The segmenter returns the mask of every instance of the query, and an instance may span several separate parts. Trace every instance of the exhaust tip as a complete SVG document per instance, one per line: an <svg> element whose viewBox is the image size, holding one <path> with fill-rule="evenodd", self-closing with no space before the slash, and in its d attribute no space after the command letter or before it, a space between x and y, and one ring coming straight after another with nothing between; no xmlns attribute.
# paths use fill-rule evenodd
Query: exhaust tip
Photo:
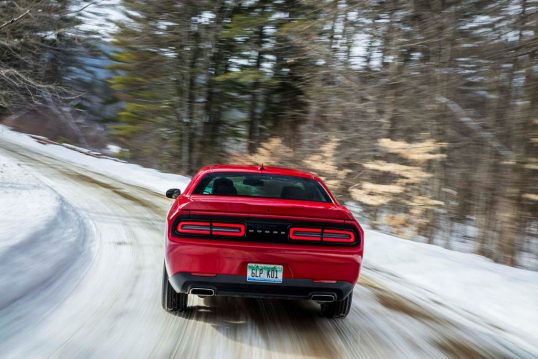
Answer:
<svg viewBox="0 0 538 359"><path fill-rule="evenodd" d="M329 294L314 294L311 296L311 300L324 303L328 302L332 302L336 300L336 295L331 293L327 293Z"/></svg>
<svg viewBox="0 0 538 359"><path fill-rule="evenodd" d="M215 295L215 291L213 289L209 288L203 288L195 287L190 289L189 294L192 294L197 295L201 297L206 297L213 296Z"/></svg>

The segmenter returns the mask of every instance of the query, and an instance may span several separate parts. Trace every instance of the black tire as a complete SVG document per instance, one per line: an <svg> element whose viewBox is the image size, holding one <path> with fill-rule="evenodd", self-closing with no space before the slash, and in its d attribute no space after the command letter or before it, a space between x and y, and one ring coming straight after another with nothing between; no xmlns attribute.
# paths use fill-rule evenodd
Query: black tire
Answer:
<svg viewBox="0 0 538 359"><path fill-rule="evenodd" d="M322 315L328 318L345 318L349 313L351 308L352 300L353 293L350 293L347 297L342 300L328 303L321 303L321 311Z"/></svg>
<svg viewBox="0 0 538 359"><path fill-rule="evenodd" d="M168 312L183 312L187 310L188 304L188 294L184 293L177 293L171 285L169 281L167 272L165 267L163 267L162 295L162 308Z"/></svg>

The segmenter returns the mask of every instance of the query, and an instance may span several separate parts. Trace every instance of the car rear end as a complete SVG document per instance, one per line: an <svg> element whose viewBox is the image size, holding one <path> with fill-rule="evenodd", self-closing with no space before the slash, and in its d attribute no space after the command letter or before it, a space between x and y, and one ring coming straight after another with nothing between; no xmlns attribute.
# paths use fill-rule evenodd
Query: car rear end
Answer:
<svg viewBox="0 0 538 359"><path fill-rule="evenodd" d="M363 250L363 231L348 210L333 201L320 202L274 198L246 198L239 196L207 196L203 194L187 194L184 198L178 200L169 213L165 256L166 270L170 284L176 292L204 296L216 295L267 298L308 299L323 303L337 303L349 298L359 275Z"/></svg>

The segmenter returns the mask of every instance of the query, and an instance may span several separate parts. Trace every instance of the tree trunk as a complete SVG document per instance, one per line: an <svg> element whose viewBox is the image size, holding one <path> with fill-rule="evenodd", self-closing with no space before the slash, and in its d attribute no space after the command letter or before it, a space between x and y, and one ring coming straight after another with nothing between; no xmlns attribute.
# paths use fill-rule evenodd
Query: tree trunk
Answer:
<svg viewBox="0 0 538 359"><path fill-rule="evenodd" d="M216 16L214 25L212 30L211 47L206 73L206 96L204 110L204 120L202 126L201 147L202 151L199 150L197 164L201 166L209 163L213 163L219 160L214 154L221 151L214 151L217 148L218 132L221 117L219 91L216 83L212 80L221 74L222 64L224 60L222 44L218 40L220 31L222 30L224 19L228 18L229 14L224 0L219 0L215 7ZM233 3L228 11L233 11ZM205 157L202 160L201 156Z"/></svg>
<svg viewBox="0 0 538 359"><path fill-rule="evenodd" d="M248 152L251 154L255 152L259 144L259 116L258 112L259 100L260 82L258 78L256 77L252 85L251 101L250 104L249 115L248 146ZM257 53L255 66L256 72L256 76L260 75L260 70L263 53L262 49L264 37L264 27L260 26L258 29L257 40Z"/></svg>

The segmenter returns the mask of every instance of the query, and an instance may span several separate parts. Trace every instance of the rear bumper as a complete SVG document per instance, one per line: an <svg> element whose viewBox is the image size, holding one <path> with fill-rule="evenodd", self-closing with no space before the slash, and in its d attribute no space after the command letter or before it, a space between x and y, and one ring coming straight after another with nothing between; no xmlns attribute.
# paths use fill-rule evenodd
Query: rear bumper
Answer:
<svg viewBox="0 0 538 359"><path fill-rule="evenodd" d="M309 279L284 278L283 283L257 283L247 282L246 276L232 275L217 275L213 277L206 277L193 275L189 273L177 273L169 278L172 287L178 292L188 293L194 288L212 289L217 296L237 296L257 298L303 299L311 299L313 295L327 294L328 295L334 294L337 300L342 300L350 294L353 289L353 284L348 282L340 281L333 283L319 283Z"/></svg>
<svg viewBox="0 0 538 359"><path fill-rule="evenodd" d="M246 283L247 268L249 263L276 265L282 265L284 282L292 283L296 280L306 280L317 285L324 281L356 283L358 279L362 260L362 248L333 248L297 245L292 246L287 245L260 243L245 243L192 239L167 240L165 251L166 267L170 278L179 273L186 273L198 275L194 277L210 280L216 276L227 278L239 277L239 284L242 280Z"/></svg>

